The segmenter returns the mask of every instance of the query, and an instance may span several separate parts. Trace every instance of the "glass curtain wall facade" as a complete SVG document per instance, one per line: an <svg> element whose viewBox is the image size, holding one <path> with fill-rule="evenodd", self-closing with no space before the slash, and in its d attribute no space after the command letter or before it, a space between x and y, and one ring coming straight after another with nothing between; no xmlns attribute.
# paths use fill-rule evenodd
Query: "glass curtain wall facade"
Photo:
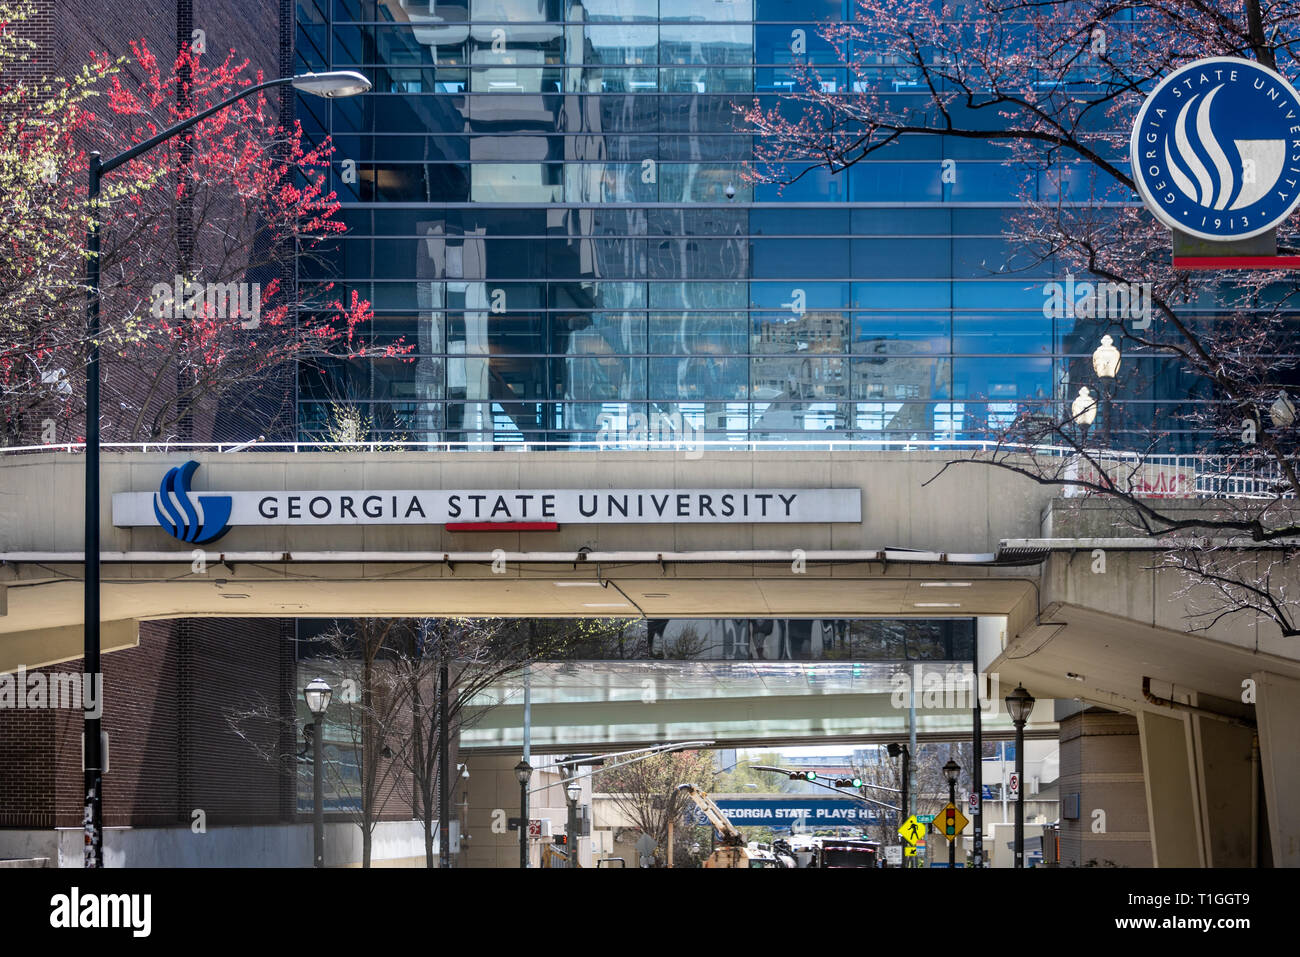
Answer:
<svg viewBox="0 0 1300 957"><path fill-rule="evenodd" d="M1003 149L971 140L912 138L835 176L813 168L788 185L749 183L742 173L755 147L736 110L756 98L773 104L795 86L795 56L822 64L823 83L847 84L816 24L853 14L848 0L298 0L297 70L359 69L376 84L372 94L344 100L299 99L299 116L311 136L332 135L338 151L331 172L349 230L322 258L299 265L304 296L332 281L329 298L355 290L375 305L363 356L299 370L299 433L302 440L327 438L339 405L361 410L368 438L442 443L489 450L518 444L620 448L692 440L776 445L843 440L935 443L993 438L1025 407L1060 418L1082 383L1096 387L1089 360L1109 323L1052 315L1044 287L1061 273L1050 261L1015 272L1019 258L1002 239L1005 215L1022 201L1027 172L1006 167ZM1126 352L1113 406L1115 442L1196 398L1163 360ZM1068 165L1029 177L1029 190L1069 198L1075 172ZM924 95L915 79L882 63L897 97ZM1170 414L1167 452L1192 444Z"/></svg>

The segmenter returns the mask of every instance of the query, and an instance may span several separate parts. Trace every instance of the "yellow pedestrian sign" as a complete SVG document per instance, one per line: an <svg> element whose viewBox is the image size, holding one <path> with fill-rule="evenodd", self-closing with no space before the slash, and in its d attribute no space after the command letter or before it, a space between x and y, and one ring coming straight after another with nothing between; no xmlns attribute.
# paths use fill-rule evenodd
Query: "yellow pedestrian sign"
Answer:
<svg viewBox="0 0 1300 957"><path fill-rule="evenodd" d="M915 847L911 846L904 846L903 851L905 857L915 857L917 852Z"/></svg>
<svg viewBox="0 0 1300 957"><path fill-rule="evenodd" d="M898 833L908 844L915 845L922 842L927 832L926 825L918 820L916 816L912 815L900 827Z"/></svg>
<svg viewBox="0 0 1300 957"><path fill-rule="evenodd" d="M961 833L969 822L955 804L949 802L935 817L931 826L934 831L951 842Z"/></svg>

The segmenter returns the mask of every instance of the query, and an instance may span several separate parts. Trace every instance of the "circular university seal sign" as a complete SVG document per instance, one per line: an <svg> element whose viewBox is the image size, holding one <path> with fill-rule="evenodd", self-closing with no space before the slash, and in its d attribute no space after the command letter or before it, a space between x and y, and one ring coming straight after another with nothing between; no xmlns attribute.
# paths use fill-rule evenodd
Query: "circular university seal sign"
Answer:
<svg viewBox="0 0 1300 957"><path fill-rule="evenodd" d="M1131 160L1135 181L1144 202L1166 226L1207 240L1228 241L1251 238L1281 224L1300 202L1300 94L1279 74L1253 61L1217 56L1192 62L1167 75L1146 99L1134 123L1131 140Z"/></svg>

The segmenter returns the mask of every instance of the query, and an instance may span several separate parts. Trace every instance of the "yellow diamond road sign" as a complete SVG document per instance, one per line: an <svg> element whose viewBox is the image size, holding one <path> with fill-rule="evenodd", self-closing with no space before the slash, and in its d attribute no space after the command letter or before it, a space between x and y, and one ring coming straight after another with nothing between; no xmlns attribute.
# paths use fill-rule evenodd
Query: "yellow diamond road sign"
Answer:
<svg viewBox="0 0 1300 957"><path fill-rule="evenodd" d="M968 820L954 803L948 803L934 818L931 829L951 842L964 830Z"/></svg>
<svg viewBox="0 0 1300 957"><path fill-rule="evenodd" d="M898 832L908 844L915 845L923 841L927 831L926 825L920 822L914 814L903 823Z"/></svg>

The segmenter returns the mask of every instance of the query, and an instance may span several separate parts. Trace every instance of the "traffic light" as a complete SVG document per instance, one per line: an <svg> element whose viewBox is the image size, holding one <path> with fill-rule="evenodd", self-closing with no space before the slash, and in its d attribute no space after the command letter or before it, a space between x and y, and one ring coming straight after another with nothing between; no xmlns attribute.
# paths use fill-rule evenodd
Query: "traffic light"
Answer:
<svg viewBox="0 0 1300 957"><path fill-rule="evenodd" d="M944 817L944 834L949 837L955 837L957 833L956 824L956 807L949 805L945 808Z"/></svg>
<svg viewBox="0 0 1300 957"><path fill-rule="evenodd" d="M810 781L817 781L817 772L813 771L797 772L789 772L789 780Z"/></svg>
<svg viewBox="0 0 1300 957"><path fill-rule="evenodd" d="M567 845L567 834L558 834L553 836L553 845Z"/></svg>
<svg viewBox="0 0 1300 957"><path fill-rule="evenodd" d="M860 788L864 785L862 779L856 777L851 779L845 778L835 779L835 787L846 788L850 787L855 788Z"/></svg>

